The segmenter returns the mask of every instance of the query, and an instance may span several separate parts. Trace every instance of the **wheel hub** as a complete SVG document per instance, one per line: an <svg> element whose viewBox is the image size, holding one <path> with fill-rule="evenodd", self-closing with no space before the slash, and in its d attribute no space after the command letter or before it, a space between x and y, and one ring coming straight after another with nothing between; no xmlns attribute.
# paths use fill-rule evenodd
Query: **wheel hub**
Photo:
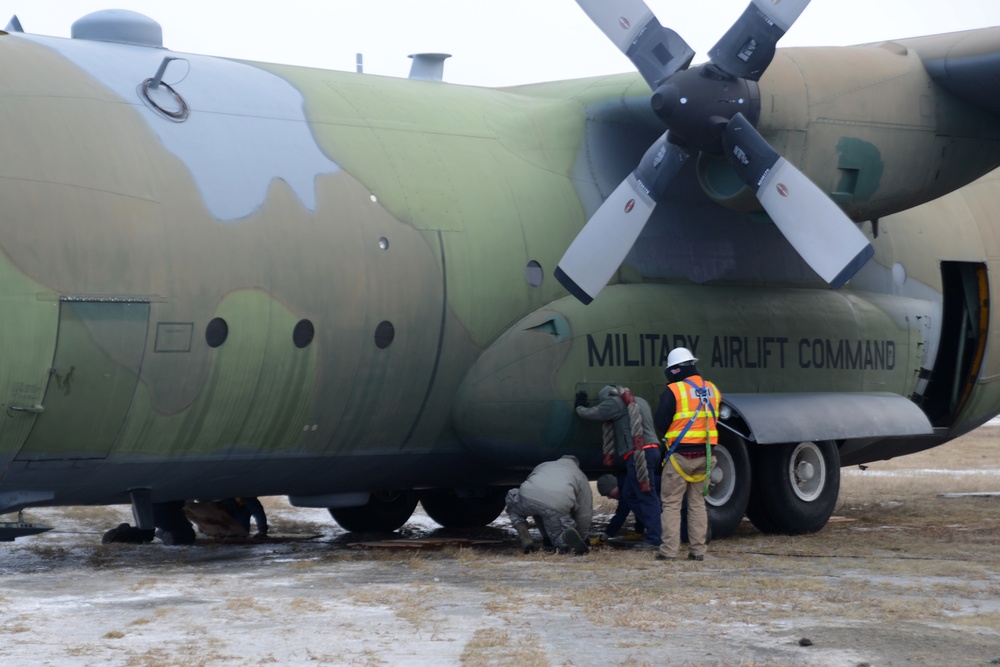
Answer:
<svg viewBox="0 0 1000 667"><path fill-rule="evenodd" d="M826 483L826 470L822 453L817 445L811 442L802 442L796 446L788 462L788 475L792 490L798 498L806 502L812 502L820 498Z"/></svg>
<svg viewBox="0 0 1000 667"><path fill-rule="evenodd" d="M732 456L726 448L720 445L713 448L712 468L709 477L709 490L706 499L707 503L714 506L722 506L731 498L735 490L736 479L735 466Z"/></svg>

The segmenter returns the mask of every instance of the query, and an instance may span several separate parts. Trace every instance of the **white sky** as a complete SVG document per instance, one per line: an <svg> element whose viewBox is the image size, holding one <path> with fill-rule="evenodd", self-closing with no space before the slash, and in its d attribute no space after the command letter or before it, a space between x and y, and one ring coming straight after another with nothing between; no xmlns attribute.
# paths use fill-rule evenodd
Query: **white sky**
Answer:
<svg viewBox="0 0 1000 667"><path fill-rule="evenodd" d="M15 13L28 33L69 37L72 22L90 12L108 8L130 9L151 17L162 25L165 46L176 51L353 71L356 53L363 52L366 73L406 77L410 64L407 54L424 51L452 53L445 67L446 81L483 86L499 86L631 71L631 64L586 17L573 0L284 0L280 2L249 2L245 0L21 0L4 4L0 27ZM1000 25L1000 1L984 0L814 0L778 46L851 44ZM748 0L646 0L661 22L675 30L699 53L698 62L748 4Z"/></svg>

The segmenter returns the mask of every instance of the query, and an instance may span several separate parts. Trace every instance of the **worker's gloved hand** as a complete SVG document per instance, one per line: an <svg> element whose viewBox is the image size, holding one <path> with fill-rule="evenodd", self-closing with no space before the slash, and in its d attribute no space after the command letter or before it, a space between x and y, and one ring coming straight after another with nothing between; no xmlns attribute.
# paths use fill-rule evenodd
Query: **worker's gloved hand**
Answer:
<svg viewBox="0 0 1000 667"><path fill-rule="evenodd" d="M584 391L580 391L576 393L574 406L575 408L586 407L588 400L588 394Z"/></svg>
<svg viewBox="0 0 1000 667"><path fill-rule="evenodd" d="M650 493L652 489L651 490L651 485L649 481L639 482L640 491L644 493Z"/></svg>

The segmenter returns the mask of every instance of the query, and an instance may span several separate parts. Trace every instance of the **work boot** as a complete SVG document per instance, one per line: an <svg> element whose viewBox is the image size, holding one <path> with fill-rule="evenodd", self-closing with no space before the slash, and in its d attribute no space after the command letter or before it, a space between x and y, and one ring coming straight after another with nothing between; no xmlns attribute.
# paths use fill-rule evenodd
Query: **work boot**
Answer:
<svg viewBox="0 0 1000 667"><path fill-rule="evenodd" d="M531 553L537 550L526 523L520 522L514 526L515 530L517 531L523 553Z"/></svg>
<svg viewBox="0 0 1000 667"><path fill-rule="evenodd" d="M688 560L693 561L704 561L704 555L689 554L688 556Z"/></svg>
<svg viewBox="0 0 1000 667"><path fill-rule="evenodd" d="M576 529L570 528L563 533L562 538L573 550L576 555L582 555L588 553L589 548L579 533Z"/></svg>

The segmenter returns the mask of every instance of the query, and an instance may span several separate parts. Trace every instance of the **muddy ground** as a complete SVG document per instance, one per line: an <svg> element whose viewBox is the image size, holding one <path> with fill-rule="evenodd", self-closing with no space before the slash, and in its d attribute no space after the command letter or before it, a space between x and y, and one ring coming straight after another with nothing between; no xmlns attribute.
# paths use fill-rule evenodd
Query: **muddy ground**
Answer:
<svg viewBox="0 0 1000 667"><path fill-rule="evenodd" d="M833 521L818 534L798 537L764 537L746 522L734 537L713 543L705 562L658 563L650 554L606 549L581 557L520 553L510 524L502 519L473 535L487 544L428 551L350 546L360 538L340 531L324 510L293 509L280 499L266 499L275 540L262 543L226 543L204 540L190 547L100 545L103 531L131 518L128 507L36 509L27 518L57 527L49 533L0 545L0 665L187 665L702 665L781 666L1000 665L1000 496L976 495L942 498L939 493L1000 492L1000 426L987 426L946 447L859 469L844 469L841 499ZM410 537L448 537L418 511L401 533ZM614 508L601 504L594 525L598 530Z"/></svg>

